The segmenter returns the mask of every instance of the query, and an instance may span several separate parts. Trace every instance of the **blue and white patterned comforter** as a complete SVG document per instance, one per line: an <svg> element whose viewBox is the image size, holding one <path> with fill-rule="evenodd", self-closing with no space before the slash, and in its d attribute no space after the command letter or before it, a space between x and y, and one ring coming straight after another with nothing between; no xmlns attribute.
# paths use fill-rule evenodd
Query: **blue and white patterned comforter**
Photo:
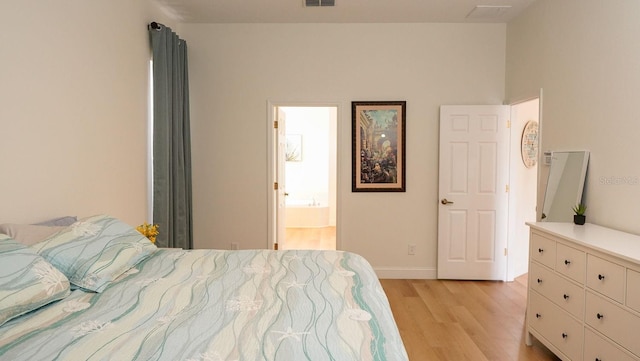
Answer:
<svg viewBox="0 0 640 361"><path fill-rule="evenodd" d="M130 270L102 293L93 293L77 290L66 298L11 321L0 327L0 360L187 360L191 361L272 360L292 361L309 360L408 360L386 297L370 265L361 257L352 253L336 251L272 251L262 250L240 251L195 250L189 251L162 249Z"/></svg>

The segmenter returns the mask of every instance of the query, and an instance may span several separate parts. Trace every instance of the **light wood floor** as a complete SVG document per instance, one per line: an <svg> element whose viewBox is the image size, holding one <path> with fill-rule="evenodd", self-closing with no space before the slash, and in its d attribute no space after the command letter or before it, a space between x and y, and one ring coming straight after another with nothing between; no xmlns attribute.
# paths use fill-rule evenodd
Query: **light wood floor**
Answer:
<svg viewBox="0 0 640 361"><path fill-rule="evenodd" d="M526 300L526 275L513 282L430 280L380 280L390 302L392 310L410 359L414 361L443 360L461 361L466 360L480 361L484 360L499 361L537 361L560 360L537 341L530 348L524 344L525 333L524 329Z"/></svg>
<svg viewBox="0 0 640 361"><path fill-rule="evenodd" d="M525 332L526 284L526 275L511 282L428 280L380 280L389 300L397 325L411 361L467 361L555 361L559 360L537 341L529 348L524 343ZM286 249L335 249L335 226L325 228L286 228Z"/></svg>
<svg viewBox="0 0 640 361"><path fill-rule="evenodd" d="M280 249L307 249L330 250L336 250L336 227L324 227L322 228L286 228L285 241L283 247Z"/></svg>

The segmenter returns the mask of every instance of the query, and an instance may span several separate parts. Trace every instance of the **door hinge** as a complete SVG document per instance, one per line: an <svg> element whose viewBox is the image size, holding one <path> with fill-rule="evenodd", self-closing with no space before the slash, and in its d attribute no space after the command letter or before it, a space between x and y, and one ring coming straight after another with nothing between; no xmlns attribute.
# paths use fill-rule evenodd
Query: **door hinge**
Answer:
<svg viewBox="0 0 640 361"><path fill-rule="evenodd" d="M505 192L508 193L510 192L510 187L507 183L507 185L505 185Z"/></svg>
<svg viewBox="0 0 640 361"><path fill-rule="evenodd" d="M274 190L278 190L278 182L274 182L273 188Z"/></svg>
<svg viewBox="0 0 640 361"><path fill-rule="evenodd" d="M506 128L511 128L511 121L509 120L507 120L506 124Z"/></svg>
<svg viewBox="0 0 640 361"><path fill-rule="evenodd" d="M506 248L504 248L504 256L507 256L508 254L508 249Z"/></svg>
<svg viewBox="0 0 640 361"><path fill-rule="evenodd" d="M273 125L274 129L278 129L278 122L277 120L273 122Z"/></svg>

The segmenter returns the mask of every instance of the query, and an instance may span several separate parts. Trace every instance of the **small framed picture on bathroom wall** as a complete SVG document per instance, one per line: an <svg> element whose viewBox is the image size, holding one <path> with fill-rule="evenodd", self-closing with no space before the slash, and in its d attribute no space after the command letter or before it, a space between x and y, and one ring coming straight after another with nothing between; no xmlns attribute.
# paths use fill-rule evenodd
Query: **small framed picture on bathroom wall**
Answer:
<svg viewBox="0 0 640 361"><path fill-rule="evenodd" d="M302 134L286 134L286 144L285 151L286 161L295 162L302 162Z"/></svg>
<svg viewBox="0 0 640 361"><path fill-rule="evenodd" d="M406 101L353 101L352 106L352 192L405 192L406 165L405 156L406 148L405 144L406 128Z"/></svg>

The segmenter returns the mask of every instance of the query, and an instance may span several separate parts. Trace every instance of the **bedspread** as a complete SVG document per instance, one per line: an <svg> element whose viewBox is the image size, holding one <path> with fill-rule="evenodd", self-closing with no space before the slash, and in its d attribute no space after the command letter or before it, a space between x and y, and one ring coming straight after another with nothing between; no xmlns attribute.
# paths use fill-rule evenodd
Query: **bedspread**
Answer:
<svg viewBox="0 0 640 361"><path fill-rule="evenodd" d="M352 253L337 251L287 251L247 250L240 251L159 249L155 254L128 271L101 294L76 290L64 299L13 320L0 327L0 360L187 360L191 361L270 360L296 361L303 360L408 360L386 297L374 272L364 258Z"/></svg>

